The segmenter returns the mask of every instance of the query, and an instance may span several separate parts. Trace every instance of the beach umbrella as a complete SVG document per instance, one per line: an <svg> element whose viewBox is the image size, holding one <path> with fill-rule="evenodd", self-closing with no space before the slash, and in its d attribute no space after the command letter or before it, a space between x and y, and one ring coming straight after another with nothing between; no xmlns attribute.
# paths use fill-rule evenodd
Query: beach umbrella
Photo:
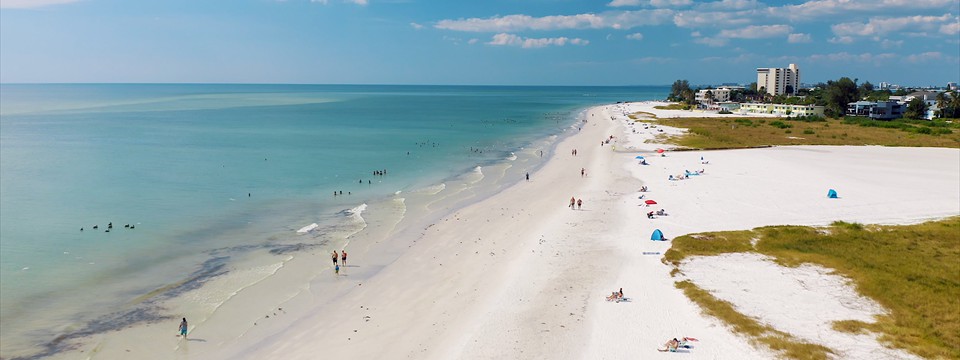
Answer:
<svg viewBox="0 0 960 360"><path fill-rule="evenodd" d="M647 200L646 199L645 204L649 205L653 205L658 203L657 202L653 200Z"/></svg>
<svg viewBox="0 0 960 360"><path fill-rule="evenodd" d="M641 160L645 158L642 156L636 156L635 159L641 159Z"/></svg>
<svg viewBox="0 0 960 360"><path fill-rule="evenodd" d="M655 151L658 153L663 153L664 151L664 149L660 148L659 148Z"/></svg>

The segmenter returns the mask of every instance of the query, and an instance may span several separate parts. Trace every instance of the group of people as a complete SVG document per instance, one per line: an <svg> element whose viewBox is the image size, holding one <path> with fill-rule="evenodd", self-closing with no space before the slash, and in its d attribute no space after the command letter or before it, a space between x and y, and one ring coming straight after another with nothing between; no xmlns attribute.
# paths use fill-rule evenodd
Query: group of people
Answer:
<svg viewBox="0 0 960 360"><path fill-rule="evenodd" d="M346 266L347 258L347 253L345 250L341 250L341 254L339 254L335 249L332 253L332 261L335 267L335 274L339 275L340 267L338 263L338 258L342 260L343 265Z"/></svg>
<svg viewBox="0 0 960 360"><path fill-rule="evenodd" d="M571 197L570 201L569 206L572 209L581 209L582 205L583 204L582 199L576 199L575 197Z"/></svg>

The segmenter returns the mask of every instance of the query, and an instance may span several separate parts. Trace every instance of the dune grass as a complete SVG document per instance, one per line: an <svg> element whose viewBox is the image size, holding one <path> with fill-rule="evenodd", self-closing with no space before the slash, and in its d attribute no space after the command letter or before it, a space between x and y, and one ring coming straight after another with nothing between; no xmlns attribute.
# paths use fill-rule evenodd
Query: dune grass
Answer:
<svg viewBox="0 0 960 360"><path fill-rule="evenodd" d="M794 120L783 118L674 118L653 120L648 122L689 129L688 133L670 138L670 143L684 147L700 149L713 149L742 148L775 145L874 145L960 148L960 123L937 121L881 121L857 119L838 120L834 119Z"/></svg>
<svg viewBox="0 0 960 360"><path fill-rule="evenodd" d="M675 284L677 288L683 290L686 296L703 308L705 313L720 319L730 325L735 332L749 336L753 341L764 345L776 351L781 352L784 356L792 359L811 360L817 360L828 359L833 352L824 346L801 341L790 335L763 324L752 318L740 313L728 302L718 299L705 290L701 289L689 281L682 281Z"/></svg>
<svg viewBox="0 0 960 360"><path fill-rule="evenodd" d="M667 105L660 105L654 106L655 109L666 110L689 110L693 107L690 105L679 103L671 103Z"/></svg>
<svg viewBox="0 0 960 360"><path fill-rule="evenodd" d="M835 330L859 333L867 331L879 333L882 342L926 358L960 358L960 216L945 220L905 226L870 226L840 222L824 228L785 226L762 227L751 230L687 235L674 239L672 247L665 255L664 261L677 266L686 257L690 256L752 251L770 256L783 266L797 266L804 263L812 263L833 269L839 274L852 280L858 292L880 303L890 313L877 317L877 322L842 321L832 324ZM744 320L728 316L719 318L728 322ZM700 301L690 296L705 308L712 306L709 301ZM688 296L696 291L684 289Z"/></svg>

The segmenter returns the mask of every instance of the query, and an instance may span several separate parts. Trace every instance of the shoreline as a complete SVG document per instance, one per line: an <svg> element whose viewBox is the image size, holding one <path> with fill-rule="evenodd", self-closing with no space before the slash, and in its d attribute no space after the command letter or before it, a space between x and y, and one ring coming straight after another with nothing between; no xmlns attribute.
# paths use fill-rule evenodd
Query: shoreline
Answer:
<svg viewBox="0 0 960 360"><path fill-rule="evenodd" d="M187 314L190 321L190 331L200 330L236 335L198 338L204 342L232 343L255 334L269 334L277 329L269 329L271 321L258 321L250 316L251 310L275 318L279 315L295 316L339 298L343 291L342 284L333 283L322 274L334 272L327 251L346 247L350 251L351 267L343 267L344 275L363 278L379 272L403 252L412 238L419 225L434 222L466 204L474 203L522 180L522 173L516 174L518 167L540 168L544 161L535 153L542 149L546 158L558 141L570 135L570 125L584 108L570 112L570 124L558 128L496 159L491 159L464 168L464 172L433 181L428 180L408 191L398 191L392 195L366 200L325 217L334 223L323 225L304 233L298 233L278 246L286 250L273 252L266 248L242 254L227 255L232 258L208 277L189 280L203 287L177 292L181 299L161 299L159 318L122 326L122 331L83 331L83 335L64 339L79 340L76 346L60 343L39 354L46 358L68 358L85 353L107 358L128 355L131 348L145 356L163 358L168 351L162 344L140 344L137 339L163 337L168 334L162 314ZM206 316L190 315L195 307L188 302L206 302L212 291L219 293L222 289L233 293L212 295L227 298L213 305ZM347 233L341 241L304 246L302 238L317 236L336 238L322 234L330 230ZM342 223L352 217L359 219L359 229L342 228ZM292 234L306 225L295 223L283 226ZM322 294L313 292L310 288L330 287ZM246 324L228 318L232 316L251 320ZM250 282L238 288L234 284L238 279ZM14 354L12 358L38 356L34 354ZM182 346L164 340L177 352ZM203 353L220 351L204 345ZM509 174L521 177L516 179L502 179ZM374 251L373 258L364 258L364 254ZM270 303L289 304L274 308ZM278 275L289 279L270 279ZM282 295L257 295L263 292ZM387 238L400 238L402 241L391 241ZM148 351L153 355L145 355L140 351ZM421 215L412 216L411 210Z"/></svg>
<svg viewBox="0 0 960 360"><path fill-rule="evenodd" d="M713 151L667 151L667 157L648 156L664 144L648 143L657 133L629 120L623 111L650 105L646 102L602 105L587 108L568 130L545 141L551 150L525 181L519 164L527 154L483 168L481 181L495 182L486 195L469 190L471 171L457 178L466 186L447 181L421 190L460 194L459 200L407 200L409 193L399 193L384 200L405 210L418 206L432 214L426 218L374 221L386 209L371 205L364 211L365 231L381 234L349 245L351 264L342 276L331 279L328 246L280 264L274 273L292 273L306 280L296 289L287 288L291 283L265 283L242 291L285 294L280 306L255 295L231 302L215 314L217 326L191 327L191 341L171 340L139 345L139 355L167 358L171 353L217 359L248 358L315 358L317 354L355 358L614 358L627 353L646 357L673 356L655 351L669 337L692 336L702 340L689 354L697 358L729 357L770 358L776 354L755 347L717 320L700 314L700 309L673 286L675 279L660 260L670 243L648 241L652 228L662 229L668 238L695 232L746 229L764 225L818 225L835 220L902 223L960 214L960 190L944 187L960 183L960 166L919 172L917 158L960 159L957 149L805 146ZM122 349L139 339L167 333L175 324L160 323L143 331L128 331L92 356L105 358L130 356ZM892 187L933 177L927 187L898 197L919 196L915 205L905 206L881 195ZM638 194L657 201L670 215L653 220L647 219ZM823 202L818 177L833 180L841 194L842 202ZM668 182L667 175L701 167L699 156L708 157L704 176ZM621 286L630 302L615 304L602 299ZM583 210L571 210L566 207L570 195L584 200ZM640 167L632 157L640 152L653 164ZM642 184L652 188L646 195L636 192ZM680 133L684 130L660 126L666 132ZM613 135L610 145L596 143ZM934 190L947 193L927 197ZM263 313L274 315L256 320Z"/></svg>
<svg viewBox="0 0 960 360"><path fill-rule="evenodd" d="M921 205L874 212L870 194L905 176L913 180L912 169L884 175L876 187L858 191L850 184L845 185L844 208L839 212L821 211L804 218L796 212L774 213L758 218L734 207L724 209L725 194L712 192L722 198L689 198L701 188L686 184L708 185L716 179L727 186L745 174L735 172L758 166L752 160L794 156L798 154L831 154L825 171L838 170L877 150L884 163L855 167L854 175L870 166L885 165L873 170L882 173L891 164L905 163L900 153L932 154L939 159L960 159L960 152L952 149L919 149L859 147L787 147L709 152L712 162L703 178L670 184L664 177L700 155L695 152L670 152L660 167L652 174L638 168L629 152L620 152L621 147L631 146L648 153L663 145L632 142L625 144L614 142L618 151L595 144L610 135L628 139L626 119L604 120L615 104L590 108L584 129L559 143L556 152L542 169L531 174L531 183L521 182L487 199L468 206L426 228L408 253L382 272L360 284L336 304L297 320L281 334L257 341L222 358L310 358L316 354L370 358L605 358L627 353L653 357L673 356L655 351L666 338L691 335L702 340L691 354L697 358L732 356L743 358L768 358L776 355L766 349L759 349L715 319L700 314L700 309L673 286L669 268L647 252L664 253L670 243L648 241L650 223L637 208L637 187L647 184L662 204L670 204L670 215L655 225L672 236L709 230L744 229L767 224L826 224L838 218L868 222L907 222L956 214L958 194L918 199ZM763 183L763 205L793 200L796 207L804 209L811 199L778 198L778 187ZM708 222L698 221L711 215L683 215L700 207L698 203L728 215ZM942 177L931 187L940 190L959 181L949 169L935 169ZM622 286L630 302L616 304L603 301L603 297ZM565 207L569 195L585 199L584 209L572 211ZM877 181L864 173L847 182ZM586 179L576 173L581 165L588 168ZM808 168L825 165L806 160ZM735 168L728 178L722 167ZM578 157L564 153L577 147ZM817 203L823 195L815 183ZM783 175L767 182L784 181Z"/></svg>

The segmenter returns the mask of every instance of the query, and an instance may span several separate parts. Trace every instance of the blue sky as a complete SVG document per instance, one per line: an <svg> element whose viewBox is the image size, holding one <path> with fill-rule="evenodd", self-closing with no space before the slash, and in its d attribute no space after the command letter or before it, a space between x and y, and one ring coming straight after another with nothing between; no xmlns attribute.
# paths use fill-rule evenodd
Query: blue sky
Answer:
<svg viewBox="0 0 960 360"><path fill-rule="evenodd" d="M793 62L801 68L801 81L811 83L847 76L877 83L882 81L915 86L939 85L960 80L960 0L818 0L776 1L738 0L701 1L683 0L617 0L595 1L549 0L226 0L0 0L0 82L129 82L532 85L618 85L669 84L682 77L694 84L755 81L756 67L784 67Z"/></svg>

